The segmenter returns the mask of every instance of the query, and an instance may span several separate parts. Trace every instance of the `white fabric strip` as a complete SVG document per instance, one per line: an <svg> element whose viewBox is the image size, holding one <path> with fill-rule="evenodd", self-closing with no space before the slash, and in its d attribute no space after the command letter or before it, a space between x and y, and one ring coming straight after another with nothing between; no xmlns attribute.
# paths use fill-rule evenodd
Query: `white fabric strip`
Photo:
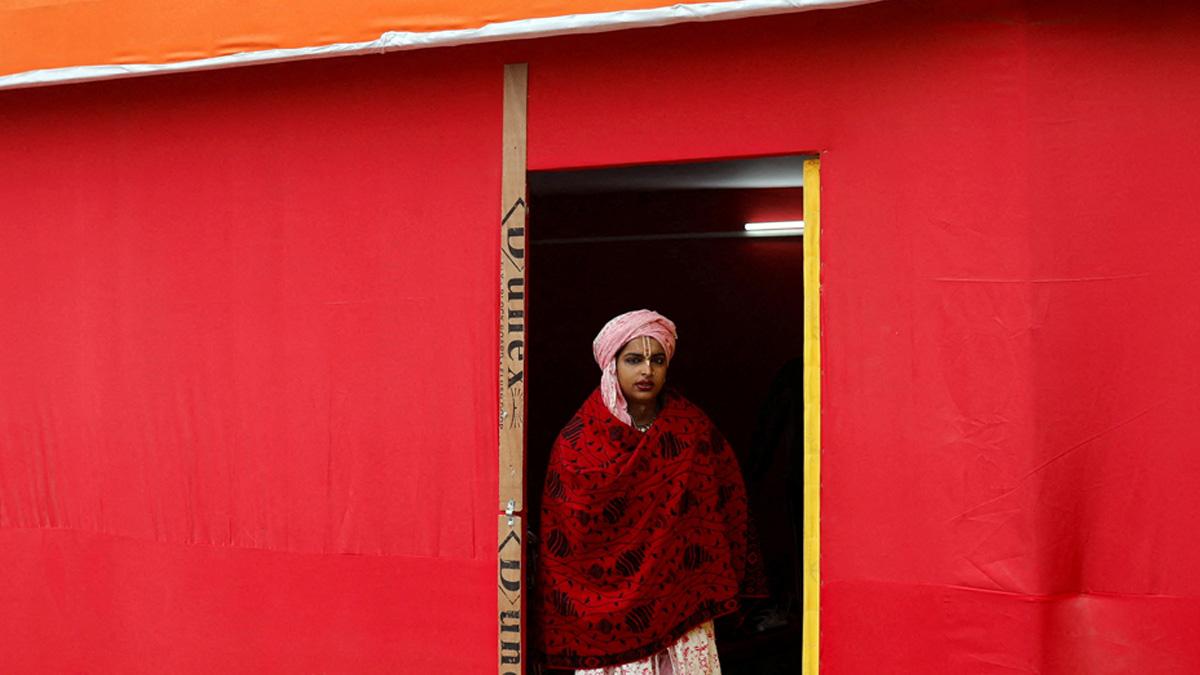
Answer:
<svg viewBox="0 0 1200 675"><path fill-rule="evenodd" d="M877 2L882 0L730 0L732 1L679 4L658 8L569 15L494 23L477 29L452 30L428 32L387 32L372 41L297 48L261 50L208 58L161 64L121 64L76 66L28 71L0 76L0 89L89 81L168 73L206 70L298 60L377 53L440 46L452 46L472 43L544 37L576 33L602 32L641 27L660 26L683 22L731 19L824 8L835 8Z"/></svg>

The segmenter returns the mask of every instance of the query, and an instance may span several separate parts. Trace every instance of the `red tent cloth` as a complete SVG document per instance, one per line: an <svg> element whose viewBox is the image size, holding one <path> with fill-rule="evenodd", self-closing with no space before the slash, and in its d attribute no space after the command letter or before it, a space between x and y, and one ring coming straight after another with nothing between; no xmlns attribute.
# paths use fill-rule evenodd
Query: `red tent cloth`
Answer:
<svg viewBox="0 0 1200 675"><path fill-rule="evenodd" d="M1191 198L1200 188L1193 149L1200 144L1200 11L1187 3L896 1L831 12L0 94L0 538L0 661L8 671L385 671L479 673L495 669L496 311L501 63L530 63L529 165L538 169L816 151L822 155L823 447L822 672L1200 672L1200 549L1190 532L1200 505L1195 353L1200 349L1200 245Z"/></svg>

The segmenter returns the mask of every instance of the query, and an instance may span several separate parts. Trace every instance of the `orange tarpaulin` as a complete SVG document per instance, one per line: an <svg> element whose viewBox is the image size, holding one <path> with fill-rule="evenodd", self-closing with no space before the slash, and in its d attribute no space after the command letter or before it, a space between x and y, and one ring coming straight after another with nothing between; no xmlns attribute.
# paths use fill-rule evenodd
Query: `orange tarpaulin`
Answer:
<svg viewBox="0 0 1200 675"><path fill-rule="evenodd" d="M300 50L275 55L270 60L283 60L331 54L304 51L331 45L360 46L359 51L380 51L410 47L609 29L857 4L865 0L738 0L725 2L673 3L657 0L528 0L524 2L423 0L355 0L333 3L317 0L294 0L285 6L265 0L213 0L201 3L185 0L0 0L0 87L136 74L114 66L130 64L178 64L251 53L260 57L270 50ZM16 79L4 77L40 70L109 67L108 71ZM258 58L201 64L194 67L219 67L269 59ZM402 35L379 43L373 43L392 32Z"/></svg>

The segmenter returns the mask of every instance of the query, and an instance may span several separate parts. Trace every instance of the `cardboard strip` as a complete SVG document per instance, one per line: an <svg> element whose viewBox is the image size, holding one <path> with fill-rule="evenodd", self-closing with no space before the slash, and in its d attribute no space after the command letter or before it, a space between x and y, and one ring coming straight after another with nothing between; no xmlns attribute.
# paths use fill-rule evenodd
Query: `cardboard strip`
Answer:
<svg viewBox="0 0 1200 675"><path fill-rule="evenodd" d="M524 581L523 540L523 523L520 516L509 516L502 514L498 520L498 534L499 540L497 565L498 611L498 672L502 675L521 675L524 671L524 641L523 600Z"/></svg>
<svg viewBox="0 0 1200 675"><path fill-rule="evenodd" d="M525 275L526 263L525 230L527 217L526 196L526 130L527 64L509 64L504 69L501 230L500 241L499 470L500 527L498 537L498 588L499 672L503 675L519 675L524 672L522 655L524 638L521 595L524 582L522 525L525 430Z"/></svg>
<svg viewBox="0 0 1200 675"><path fill-rule="evenodd" d="M804 573L803 598L803 675L817 675L819 671L820 607L820 473L821 445L820 386L821 382L820 305L820 159L805 160L803 169L805 230L803 243L804 315L804 488L803 558Z"/></svg>
<svg viewBox="0 0 1200 675"><path fill-rule="evenodd" d="M526 202L526 120L527 66L522 64L504 66L504 103L501 231L500 392L500 510L522 511L523 505L525 389L524 372L525 328Z"/></svg>

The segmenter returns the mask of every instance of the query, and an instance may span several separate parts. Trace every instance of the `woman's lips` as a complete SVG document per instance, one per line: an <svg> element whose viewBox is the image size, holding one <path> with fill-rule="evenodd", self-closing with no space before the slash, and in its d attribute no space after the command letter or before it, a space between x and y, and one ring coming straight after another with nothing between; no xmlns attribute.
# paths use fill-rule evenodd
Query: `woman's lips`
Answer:
<svg viewBox="0 0 1200 675"><path fill-rule="evenodd" d="M654 389L654 383L647 381L640 381L635 383L635 388L641 391L650 391Z"/></svg>

